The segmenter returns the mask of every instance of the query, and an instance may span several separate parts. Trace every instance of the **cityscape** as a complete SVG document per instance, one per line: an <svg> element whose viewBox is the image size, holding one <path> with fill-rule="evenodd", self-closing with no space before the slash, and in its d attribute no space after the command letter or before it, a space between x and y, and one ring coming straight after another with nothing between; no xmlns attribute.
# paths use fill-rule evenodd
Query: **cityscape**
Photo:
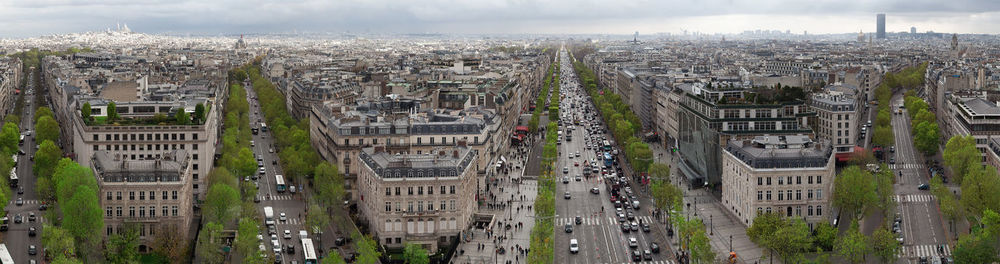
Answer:
<svg viewBox="0 0 1000 264"><path fill-rule="evenodd" d="M894 263L901 264L1000 263L1000 42L1000 4L974 0L951 3L851 0L817 3L811 8L787 0L678 2L468 1L223 1L144 3L88 0L0 3L0 75L0 171L10 171L0 182L0 264L71 263L478 264Z"/></svg>

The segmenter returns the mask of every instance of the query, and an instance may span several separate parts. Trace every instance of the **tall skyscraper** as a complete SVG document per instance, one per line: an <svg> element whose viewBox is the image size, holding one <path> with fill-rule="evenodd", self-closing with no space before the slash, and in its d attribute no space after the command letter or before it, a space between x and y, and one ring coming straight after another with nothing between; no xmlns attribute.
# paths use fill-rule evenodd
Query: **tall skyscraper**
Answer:
<svg viewBox="0 0 1000 264"><path fill-rule="evenodd" d="M885 23L885 14L877 14L877 25L876 38L881 39L882 39L886 38Z"/></svg>
<svg viewBox="0 0 1000 264"><path fill-rule="evenodd" d="M915 27L911 27L910 32L912 34L916 34L917 32Z"/></svg>

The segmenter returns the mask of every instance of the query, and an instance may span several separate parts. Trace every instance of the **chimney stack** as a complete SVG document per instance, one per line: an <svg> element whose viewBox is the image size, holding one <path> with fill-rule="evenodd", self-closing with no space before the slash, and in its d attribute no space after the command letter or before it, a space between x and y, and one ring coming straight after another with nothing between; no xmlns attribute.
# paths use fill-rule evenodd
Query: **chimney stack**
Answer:
<svg viewBox="0 0 1000 264"><path fill-rule="evenodd" d="M454 150L453 153L453 158L457 158L459 157L459 153L458 150Z"/></svg>

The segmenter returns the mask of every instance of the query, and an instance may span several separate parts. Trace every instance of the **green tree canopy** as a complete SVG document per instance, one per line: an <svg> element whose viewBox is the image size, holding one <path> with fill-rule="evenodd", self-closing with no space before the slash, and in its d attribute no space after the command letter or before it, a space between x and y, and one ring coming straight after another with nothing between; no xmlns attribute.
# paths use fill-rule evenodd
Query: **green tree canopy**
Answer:
<svg viewBox="0 0 1000 264"><path fill-rule="evenodd" d="M406 264L429 264L430 260L426 249L417 244L407 243L404 248L403 258Z"/></svg>
<svg viewBox="0 0 1000 264"><path fill-rule="evenodd" d="M118 120L119 116L117 109L116 104L113 100L107 104L107 116L108 120L112 122Z"/></svg>
<svg viewBox="0 0 1000 264"><path fill-rule="evenodd" d="M60 128L58 122L52 117L44 116L39 118L35 126L35 138L36 142L43 142L47 140L54 142L58 142L60 133Z"/></svg>
<svg viewBox="0 0 1000 264"><path fill-rule="evenodd" d="M19 149L18 146L20 138L20 130L16 123L9 122L5 122L0 133L0 145L5 151L5 153L15 153Z"/></svg>
<svg viewBox="0 0 1000 264"><path fill-rule="evenodd" d="M962 206L968 210L970 214L977 216L981 215L986 210L1000 211L1000 177L996 168L988 164L986 168L976 167L970 170L965 179L961 185L961 200Z"/></svg>
<svg viewBox="0 0 1000 264"><path fill-rule="evenodd" d="M860 232L856 222L852 221L852 225L850 229L836 240L834 248L838 255L840 255L851 263L862 263L866 255L873 250L869 247L868 238Z"/></svg>
<svg viewBox="0 0 1000 264"><path fill-rule="evenodd" d="M34 121L37 123L40 119L42 117L48 117L53 118L55 117L53 111L48 107L44 107L44 106L37 109L36 109L34 117Z"/></svg>
<svg viewBox="0 0 1000 264"><path fill-rule="evenodd" d="M137 223L129 223L122 225L123 229L110 236L106 244L104 253L107 261L111 263L119 264L134 263L138 262L139 252L139 227Z"/></svg>
<svg viewBox="0 0 1000 264"><path fill-rule="evenodd" d="M884 228L878 228L872 235L869 241L870 243L870 247L876 257L883 263L895 263L898 258L898 255L901 249L901 246L896 239L896 236L888 230Z"/></svg>
<svg viewBox="0 0 1000 264"><path fill-rule="evenodd" d="M964 176L968 174L970 170L981 164L981 155L976 147L975 139L971 136L954 136L948 140L943 153L944 164L949 167L953 173L955 183L962 183Z"/></svg>
<svg viewBox="0 0 1000 264"><path fill-rule="evenodd" d="M198 103L195 108L194 115L194 119L200 124L205 122L206 112L206 108L204 104L200 103Z"/></svg>
<svg viewBox="0 0 1000 264"><path fill-rule="evenodd" d="M355 238L357 258L355 263L362 264L375 264L380 263L381 252L377 248L376 242L369 236L359 236Z"/></svg>
<svg viewBox="0 0 1000 264"><path fill-rule="evenodd" d="M191 118L187 113L185 110L181 109L175 114L176 124L179 125L186 125L190 124L191 120Z"/></svg>
<svg viewBox="0 0 1000 264"><path fill-rule="evenodd" d="M92 110L91 106L89 102L85 102L81 108L81 113L83 118L89 120L91 116L92 112Z"/></svg>
<svg viewBox="0 0 1000 264"><path fill-rule="evenodd" d="M42 243L46 248L46 253L52 255L66 257L75 256L75 245L73 236L66 230L62 228L44 223L42 230Z"/></svg>
<svg viewBox="0 0 1000 264"><path fill-rule="evenodd" d="M223 226L216 222L209 222L203 227L199 234L195 250L198 257L200 257L203 263L218 264L223 263L222 246L222 236L221 231L223 230Z"/></svg>
<svg viewBox="0 0 1000 264"><path fill-rule="evenodd" d="M216 184L211 186L206 197L204 208L204 217L206 217L208 221L222 223L228 223L232 221L237 217L240 207L240 195L237 190L227 185L221 184Z"/></svg>
<svg viewBox="0 0 1000 264"><path fill-rule="evenodd" d="M60 201L60 207L63 217L63 226L75 237L78 244L85 245L88 250L99 252L99 247L98 240L94 240L95 237L101 237L101 232L104 227L103 211L98 202L97 192L89 186L76 186L76 190L68 201Z"/></svg>
<svg viewBox="0 0 1000 264"><path fill-rule="evenodd" d="M869 206L875 205L877 198L875 191L875 182L871 180L873 175L857 166L849 166L841 172L839 176L835 178L834 182L833 205L852 213L855 217L859 217L863 209Z"/></svg>

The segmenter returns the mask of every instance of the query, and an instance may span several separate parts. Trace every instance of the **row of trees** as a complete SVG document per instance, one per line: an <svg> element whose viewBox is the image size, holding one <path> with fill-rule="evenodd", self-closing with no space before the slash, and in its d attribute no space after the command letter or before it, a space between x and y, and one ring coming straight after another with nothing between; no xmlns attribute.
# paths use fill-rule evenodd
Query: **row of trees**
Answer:
<svg viewBox="0 0 1000 264"><path fill-rule="evenodd" d="M934 113L929 110L929 106L922 98L915 96L913 90L908 90L904 99L904 105L908 110L908 114L911 121L911 130L913 134L913 138L915 147L926 155L930 156L937 153L940 140L940 134L936 116Z"/></svg>
<svg viewBox="0 0 1000 264"><path fill-rule="evenodd" d="M887 165L883 163L876 174L857 165L852 165L844 169L840 173L834 180L834 187L832 201L834 206L848 213L855 219L860 218L864 213L870 209L879 209L886 213L895 206L895 202L892 198L894 194L894 172L889 169Z"/></svg>
<svg viewBox="0 0 1000 264"><path fill-rule="evenodd" d="M553 79L552 75L554 70L558 67L558 63L553 63L549 68L545 78L543 82L543 86L541 91L535 103L535 108L532 114L532 117L528 125L531 133L536 133L540 122L540 117L542 113L547 97L549 93L551 83Z"/></svg>
<svg viewBox="0 0 1000 264"><path fill-rule="evenodd" d="M997 246L996 242L1000 237L1000 232L993 232L980 227L998 224L995 212L1000 212L1000 177L996 168L990 165L983 165L981 161L981 155L976 146L976 139L971 136L956 136L949 139L942 154L945 164L952 173L953 180L960 185L961 197L956 196L954 192L942 183L942 178L937 174L930 181L931 192L935 196L943 215L952 223L964 219L974 228L973 232L960 237L954 253L957 261L961 252L966 263L989 263L997 260ZM982 241L995 241L991 246L983 246L989 244ZM984 254L994 258L983 258Z"/></svg>
<svg viewBox="0 0 1000 264"><path fill-rule="evenodd" d="M554 173L559 154L556 142L558 138L558 124L554 121L550 121L546 127L545 144L543 148L541 166L541 174L538 178L538 185L536 198L534 204L535 222L529 237L529 246L531 250L527 258L527 263L554 263L554 229L556 177ZM555 92L550 92L547 86L537 101L552 100L558 100L558 74L551 74L552 70L558 73L558 60L548 74L555 85ZM555 113L549 113L549 119L558 118L558 101L554 101ZM536 110L542 107L538 105ZM547 97L557 98L552 99Z"/></svg>
<svg viewBox="0 0 1000 264"><path fill-rule="evenodd" d="M574 68L584 88L597 107L605 123L610 129L615 139L624 149L625 155L634 172L639 173L647 172L650 165L653 161L653 154L648 145L635 135L641 128L641 122L634 112L630 108L628 103L623 101L619 95L599 89L596 80L594 72L579 61L574 61Z"/></svg>
<svg viewBox="0 0 1000 264"><path fill-rule="evenodd" d="M703 221L699 219L690 219L681 213L683 201L683 191L671 182L669 165L659 163L652 163L649 168L650 176L651 180L650 191L654 204L655 208L669 216L670 221L669 226L676 226L681 243L682 248L690 252L691 260L698 262L712 262L716 257L707 236Z"/></svg>

